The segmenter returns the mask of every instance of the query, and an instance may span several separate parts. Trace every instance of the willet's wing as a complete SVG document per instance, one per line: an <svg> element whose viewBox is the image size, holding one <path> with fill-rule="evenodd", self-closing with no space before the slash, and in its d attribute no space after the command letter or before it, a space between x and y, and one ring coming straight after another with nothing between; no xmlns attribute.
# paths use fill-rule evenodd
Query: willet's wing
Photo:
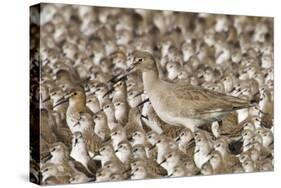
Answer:
<svg viewBox="0 0 281 188"><path fill-rule="evenodd" d="M200 116L205 114L225 112L229 112L240 109L247 108L253 106L248 101L235 97L216 92L197 87L177 85L173 85L170 91L170 94L173 99L173 103L177 105L181 106L181 110L185 111L189 115Z"/></svg>

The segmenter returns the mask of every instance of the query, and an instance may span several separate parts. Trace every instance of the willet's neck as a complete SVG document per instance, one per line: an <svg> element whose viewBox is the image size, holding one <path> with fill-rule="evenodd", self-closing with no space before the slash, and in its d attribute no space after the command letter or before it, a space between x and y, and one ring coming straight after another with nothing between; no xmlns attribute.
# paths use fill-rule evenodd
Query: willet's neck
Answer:
<svg viewBox="0 0 281 188"><path fill-rule="evenodd" d="M78 100L72 100L74 99L70 100L69 101L69 106L71 106L77 108L82 107L83 109L86 105L86 101L83 97L83 100L82 98Z"/></svg>
<svg viewBox="0 0 281 188"><path fill-rule="evenodd" d="M145 90L148 91L152 89L159 80L159 76L157 68L153 69L155 70L144 71L142 74L143 81Z"/></svg>

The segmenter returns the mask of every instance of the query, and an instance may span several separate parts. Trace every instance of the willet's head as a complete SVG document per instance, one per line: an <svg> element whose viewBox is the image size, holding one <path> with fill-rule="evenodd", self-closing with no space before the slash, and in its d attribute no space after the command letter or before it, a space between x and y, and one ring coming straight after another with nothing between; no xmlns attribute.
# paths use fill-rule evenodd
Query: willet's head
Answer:
<svg viewBox="0 0 281 188"><path fill-rule="evenodd" d="M156 63L151 53L140 51L136 51L132 53L134 58L132 63L127 70L128 72L132 70L141 70L142 72L153 71L157 70Z"/></svg>

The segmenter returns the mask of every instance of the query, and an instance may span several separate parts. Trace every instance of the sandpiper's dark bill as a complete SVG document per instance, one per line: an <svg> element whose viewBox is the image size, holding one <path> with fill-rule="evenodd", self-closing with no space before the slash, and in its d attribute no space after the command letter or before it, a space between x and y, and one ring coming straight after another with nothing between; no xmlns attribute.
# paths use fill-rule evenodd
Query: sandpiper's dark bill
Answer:
<svg viewBox="0 0 281 188"><path fill-rule="evenodd" d="M30 6L30 181L42 185L48 185L160 178L273 171L274 167L274 142L273 105L274 101L273 60L273 18L263 17L167 11L58 4L44 4Z"/></svg>

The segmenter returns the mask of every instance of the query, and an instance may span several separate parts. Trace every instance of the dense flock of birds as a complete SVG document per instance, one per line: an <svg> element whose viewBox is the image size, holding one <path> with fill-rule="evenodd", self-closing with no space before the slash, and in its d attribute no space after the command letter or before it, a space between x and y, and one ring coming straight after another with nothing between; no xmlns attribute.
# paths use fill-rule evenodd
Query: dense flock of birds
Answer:
<svg viewBox="0 0 281 188"><path fill-rule="evenodd" d="M41 184L56 184L109 181L166 177L171 177L264 171L273 171L273 18L220 15L134 9L106 8L75 5L42 4L40 11L38 7L31 8L31 86L31 180ZM149 99L143 85L141 71L135 71L128 75L128 69L134 60L133 51L145 51L152 55L156 62L160 78L169 82L179 82L252 101L256 104L249 108L233 111L219 122L211 122L194 130L183 126L175 126L164 121L158 116Z"/></svg>

